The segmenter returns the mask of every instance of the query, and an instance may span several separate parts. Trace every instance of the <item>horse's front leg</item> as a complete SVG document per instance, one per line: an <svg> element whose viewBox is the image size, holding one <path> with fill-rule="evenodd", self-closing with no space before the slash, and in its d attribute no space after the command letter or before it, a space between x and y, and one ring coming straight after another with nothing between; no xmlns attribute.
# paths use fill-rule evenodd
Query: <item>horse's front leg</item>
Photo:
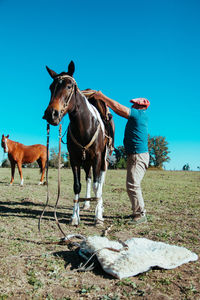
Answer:
<svg viewBox="0 0 200 300"><path fill-rule="evenodd" d="M11 178L10 185L12 185L14 180L15 168L16 165L14 161L11 161Z"/></svg>
<svg viewBox="0 0 200 300"><path fill-rule="evenodd" d="M21 180L20 186L23 186L23 182L24 182L23 178L22 169L22 163L21 162L17 162L17 165L19 173Z"/></svg>
<svg viewBox="0 0 200 300"><path fill-rule="evenodd" d="M86 193L85 198L90 199L91 197L91 166L90 168L86 170L85 168L86 176ZM90 206L90 202L91 201L87 200L84 202L83 209L84 210L89 210Z"/></svg>
<svg viewBox="0 0 200 300"><path fill-rule="evenodd" d="M79 225L80 221L80 217L79 214L80 210L79 203L79 195L81 190L80 175L80 167L76 166L72 166L73 173L74 177L74 194L75 194L74 198L74 202L73 213L71 219L71 225L75 225L75 226Z"/></svg>
<svg viewBox="0 0 200 300"><path fill-rule="evenodd" d="M100 174L99 178L96 180L94 180L93 187L93 188L96 198L98 198L96 207L95 212L95 224L98 225L103 225L103 220L104 222L103 215L103 203L102 194L103 186L105 178L106 171L101 171Z"/></svg>

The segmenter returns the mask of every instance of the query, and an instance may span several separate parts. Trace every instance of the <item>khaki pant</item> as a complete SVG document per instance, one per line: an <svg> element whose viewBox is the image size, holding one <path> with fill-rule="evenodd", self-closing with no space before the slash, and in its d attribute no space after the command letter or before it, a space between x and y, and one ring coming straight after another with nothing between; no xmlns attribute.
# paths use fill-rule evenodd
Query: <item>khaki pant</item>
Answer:
<svg viewBox="0 0 200 300"><path fill-rule="evenodd" d="M145 215L144 202L141 189L141 182L143 178L148 167L149 161L149 154L148 152L146 153L132 154L128 155L127 162L127 173L126 186L128 195L132 204L133 216L140 216Z"/></svg>

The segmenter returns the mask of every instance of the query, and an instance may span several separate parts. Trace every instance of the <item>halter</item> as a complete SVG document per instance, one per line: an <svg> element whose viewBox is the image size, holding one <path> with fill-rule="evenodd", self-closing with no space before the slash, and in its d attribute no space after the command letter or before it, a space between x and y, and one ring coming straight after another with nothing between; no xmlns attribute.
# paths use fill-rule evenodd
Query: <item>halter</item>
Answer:
<svg viewBox="0 0 200 300"><path fill-rule="evenodd" d="M60 79L67 78L71 79L76 86L77 86L77 84L75 80L72 76L65 74L63 75L59 75L54 78L55 79Z"/></svg>
<svg viewBox="0 0 200 300"><path fill-rule="evenodd" d="M55 81L55 79L62 80L66 78L70 79L70 81L71 79L73 83L72 90L66 102L65 101L63 107L61 111L61 114L62 116L65 110L68 106L73 95L75 90L75 87L79 90L77 86L77 84L74 78L69 75L65 74L66 75L59 75L54 78ZM56 86L54 90L55 92L57 85L57 83Z"/></svg>
<svg viewBox="0 0 200 300"><path fill-rule="evenodd" d="M90 95L95 93L93 91L93 93L85 91L84 92L79 89L77 83L75 79L69 75L65 74L63 75L59 75L54 78L54 80L56 79L60 80L58 79L62 80L66 78L70 79L71 81L72 79L73 84L72 91L70 95L68 100L67 100L65 108L66 106L67 108L69 101L70 101L74 91L74 87L76 86L77 91L83 96L85 96Z"/></svg>
<svg viewBox="0 0 200 300"><path fill-rule="evenodd" d="M98 134L100 129L100 122L99 124L94 135L91 140L86 146L82 146L75 138L72 133L70 126L69 125L68 131L73 141L77 146L81 148L82 152L82 160L86 160L86 152L92 145L97 137ZM79 93L85 98L85 94L80 91L74 78L69 75L65 74L63 75L59 75L55 77L55 79L62 80L67 78L71 80L72 80L73 83L72 90L66 102L66 104L65 102L61 111L61 115L63 114L66 108L67 108L72 97L73 96L75 87L76 87Z"/></svg>

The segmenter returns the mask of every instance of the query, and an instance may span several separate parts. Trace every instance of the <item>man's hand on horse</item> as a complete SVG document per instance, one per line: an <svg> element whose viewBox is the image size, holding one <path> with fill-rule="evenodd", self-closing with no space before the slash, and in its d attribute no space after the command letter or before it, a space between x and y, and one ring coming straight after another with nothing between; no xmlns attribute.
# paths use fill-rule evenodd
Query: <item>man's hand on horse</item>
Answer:
<svg viewBox="0 0 200 300"><path fill-rule="evenodd" d="M92 90L90 91L94 93L93 96L96 100L103 100L104 98L104 96L102 92L100 91Z"/></svg>

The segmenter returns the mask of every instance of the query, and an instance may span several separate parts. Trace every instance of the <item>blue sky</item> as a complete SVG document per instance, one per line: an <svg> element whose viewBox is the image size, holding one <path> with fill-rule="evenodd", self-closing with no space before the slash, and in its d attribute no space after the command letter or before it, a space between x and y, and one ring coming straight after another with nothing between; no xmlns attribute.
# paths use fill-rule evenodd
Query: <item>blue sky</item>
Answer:
<svg viewBox="0 0 200 300"><path fill-rule="evenodd" d="M151 136L162 135L168 140L171 162L165 164L166 169L179 170L188 162L192 170L196 170L200 163L200 21L200 2L196 0L126 0L122 1L114 0L75 0L71 1L63 0L58 1L46 0L24 1L0 0L0 80L1 86L0 105L0 134L10 134L11 139L25 144L46 143L46 122L41 118L50 98L49 87L51 79L46 70L46 65L57 72L65 71L71 59L75 62L76 70L74 76L80 89L90 88L100 90L108 96L129 107L130 98L144 97L148 98L151 104L148 110L149 118L149 132ZM114 118L116 126L116 146L123 145L123 137L126 120L114 114ZM58 127L51 127L51 147L57 147ZM63 130L68 126L68 115L63 122ZM3 157L2 148L0 154L0 162Z"/></svg>

